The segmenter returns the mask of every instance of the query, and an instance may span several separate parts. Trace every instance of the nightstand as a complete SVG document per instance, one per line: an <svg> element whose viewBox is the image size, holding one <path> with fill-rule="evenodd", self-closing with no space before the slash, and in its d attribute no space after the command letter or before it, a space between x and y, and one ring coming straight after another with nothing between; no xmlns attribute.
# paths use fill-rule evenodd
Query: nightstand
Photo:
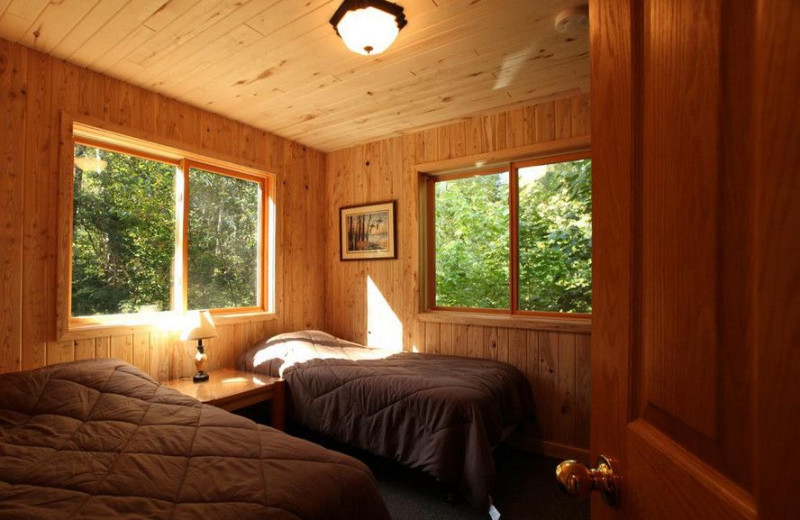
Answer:
<svg viewBox="0 0 800 520"><path fill-rule="evenodd" d="M263 402L271 401L270 426L283 431L285 423L285 384L282 379L229 369L218 369L208 373L209 381L198 383L194 383L191 378L171 380L163 383L163 385L174 389L188 396L193 397L206 404L212 405L230 411Z"/></svg>

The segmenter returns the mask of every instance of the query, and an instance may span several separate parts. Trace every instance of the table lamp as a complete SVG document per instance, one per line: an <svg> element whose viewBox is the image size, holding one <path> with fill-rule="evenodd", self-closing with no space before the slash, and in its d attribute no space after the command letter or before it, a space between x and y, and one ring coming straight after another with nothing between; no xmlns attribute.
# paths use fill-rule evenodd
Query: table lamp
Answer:
<svg viewBox="0 0 800 520"><path fill-rule="evenodd" d="M207 357L204 350L203 339L217 336L217 332L209 311L190 311L187 315L183 332L181 336L182 341L198 339L197 350L195 356L195 363L197 368L197 372L193 377L193 382L196 383L207 381L209 377L205 371L207 367Z"/></svg>

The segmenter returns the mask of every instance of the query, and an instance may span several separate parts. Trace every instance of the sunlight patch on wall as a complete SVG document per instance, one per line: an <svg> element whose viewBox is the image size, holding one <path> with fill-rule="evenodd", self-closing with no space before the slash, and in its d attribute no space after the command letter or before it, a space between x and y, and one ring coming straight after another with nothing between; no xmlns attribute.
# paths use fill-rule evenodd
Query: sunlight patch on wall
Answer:
<svg viewBox="0 0 800 520"><path fill-rule="evenodd" d="M367 346L391 349L400 352L403 348L403 325L371 277L367 275Z"/></svg>

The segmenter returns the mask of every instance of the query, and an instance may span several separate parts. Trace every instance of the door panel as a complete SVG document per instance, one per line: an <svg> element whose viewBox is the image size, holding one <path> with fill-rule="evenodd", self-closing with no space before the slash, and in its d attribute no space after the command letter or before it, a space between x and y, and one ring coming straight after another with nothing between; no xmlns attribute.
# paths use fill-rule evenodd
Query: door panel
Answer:
<svg viewBox="0 0 800 520"><path fill-rule="evenodd" d="M797 2L698 0L601 0L590 3L592 61L594 261L591 452L610 457L621 480L620 506L613 510L594 497L593 518L788 518L797 513L781 494L799 485L797 472L776 467L777 441L791 438L784 431L797 432L798 372L777 369L777 359L798 369L800 231L798 201L798 99L783 83L798 84L800 13ZM798 463L797 448L786 443L782 454L789 469ZM764 410L784 409L784 423L778 425L774 415ZM768 115L767 108L776 104L785 108ZM780 246L765 243L765 237L780 241ZM764 366L773 366L771 377L765 377ZM780 509L766 504L775 502L788 505Z"/></svg>

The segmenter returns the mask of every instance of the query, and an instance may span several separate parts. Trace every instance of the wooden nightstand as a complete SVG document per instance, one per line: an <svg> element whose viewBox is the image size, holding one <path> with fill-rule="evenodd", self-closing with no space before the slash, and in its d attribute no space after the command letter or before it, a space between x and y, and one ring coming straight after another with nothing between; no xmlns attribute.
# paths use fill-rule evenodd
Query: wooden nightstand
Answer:
<svg viewBox="0 0 800 520"><path fill-rule="evenodd" d="M229 369L220 369L209 372L209 381L195 384L190 378L167 381L163 384L184 394L195 398L202 402L230 411L263 402L271 401L271 408L270 425L276 429L283 430L285 423L285 384L282 379Z"/></svg>

